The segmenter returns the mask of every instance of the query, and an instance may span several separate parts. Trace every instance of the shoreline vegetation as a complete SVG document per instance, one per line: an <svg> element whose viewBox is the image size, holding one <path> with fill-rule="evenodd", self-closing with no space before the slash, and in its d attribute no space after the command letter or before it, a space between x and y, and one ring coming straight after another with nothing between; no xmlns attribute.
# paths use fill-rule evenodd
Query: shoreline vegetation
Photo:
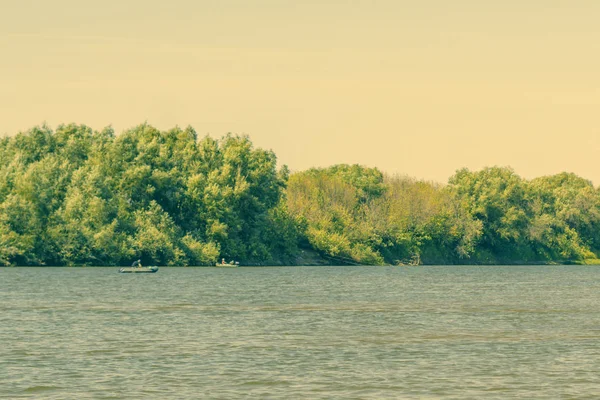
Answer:
<svg viewBox="0 0 600 400"><path fill-rule="evenodd" d="M489 167L479 171L461 169L444 184L388 175L376 169L357 165L339 165L291 173L286 166L278 168L275 153L255 147L247 136L227 135L218 140L208 137L199 138L192 127L161 131L145 123L116 135L111 128L95 131L84 125L68 124L52 129L44 125L0 140L0 266L57 266L128 265L134 259L141 259L144 265L186 266L213 265L218 259L234 259L247 266L308 265L389 265L600 264L600 192L590 181L568 172L526 180L507 167Z"/></svg>

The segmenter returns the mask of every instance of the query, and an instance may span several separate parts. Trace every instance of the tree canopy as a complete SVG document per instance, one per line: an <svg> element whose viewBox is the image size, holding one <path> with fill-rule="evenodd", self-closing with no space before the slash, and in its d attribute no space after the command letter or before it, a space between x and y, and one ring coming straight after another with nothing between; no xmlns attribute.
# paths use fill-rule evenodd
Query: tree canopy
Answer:
<svg viewBox="0 0 600 400"><path fill-rule="evenodd" d="M479 171L459 170L445 185L399 176L389 176L374 168L357 165L338 165L292 173L284 166L278 168L274 152L254 147L248 136L227 135L219 139L199 138L192 127L161 131L145 123L116 136L111 128L95 131L84 125L68 124L52 129L44 125L0 140L0 265L124 265L140 257L145 264L174 265L210 265L222 258L238 260L245 264L302 264L301 251L311 251L330 263L369 264L420 264L576 262L596 257L600 249L600 193L589 181L568 172L529 180L521 178L511 168L491 167Z"/></svg>
<svg viewBox="0 0 600 400"><path fill-rule="evenodd" d="M283 194L286 177L276 169L276 158L273 152L254 148L248 137L228 135L218 141L208 137L199 140L193 128L160 131L144 123L116 137L110 128L96 133L84 125L62 125L53 132L45 126L2 140L0 174L0 258L1 262L29 265L67 265L80 264L113 265L126 263L133 258L141 258L144 262L165 265L197 265L214 263L220 257L234 257L250 261L264 261L272 258L276 249L285 254L285 236L273 231L283 228L275 210Z"/></svg>

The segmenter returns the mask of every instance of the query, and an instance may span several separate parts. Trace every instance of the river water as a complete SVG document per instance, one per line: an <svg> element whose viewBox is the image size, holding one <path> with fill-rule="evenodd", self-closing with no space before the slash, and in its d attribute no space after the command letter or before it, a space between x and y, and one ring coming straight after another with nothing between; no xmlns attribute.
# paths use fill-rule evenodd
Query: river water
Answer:
<svg viewBox="0 0 600 400"><path fill-rule="evenodd" d="M492 267L454 266L450 267L289 267L267 268L161 268L157 274L118 274L115 268L0 268L0 398L71 399L229 399L244 398L279 399L413 399L600 398L600 266L500 266Z"/></svg>

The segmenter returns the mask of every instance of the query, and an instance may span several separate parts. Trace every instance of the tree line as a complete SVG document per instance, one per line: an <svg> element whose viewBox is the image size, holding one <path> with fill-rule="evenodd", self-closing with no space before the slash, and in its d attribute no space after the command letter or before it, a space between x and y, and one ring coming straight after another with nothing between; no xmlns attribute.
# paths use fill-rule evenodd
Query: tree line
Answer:
<svg viewBox="0 0 600 400"><path fill-rule="evenodd" d="M600 246L600 193L591 182L568 172L529 180L521 178L511 168L491 167L479 171L459 170L445 185L385 174L377 169L354 165L340 165L292 173L284 166L278 169L275 153L255 147L247 136L227 135L218 140L209 137L199 138L192 127L161 131L145 123L116 136L111 127L97 132L84 125L68 124L52 129L44 125L0 140L0 265L124 265L139 257L145 264L172 265L211 265L222 258L237 260L246 265L302 264L305 251L319 255L325 262L372 265L397 264L474 264L580 262L596 259Z"/></svg>

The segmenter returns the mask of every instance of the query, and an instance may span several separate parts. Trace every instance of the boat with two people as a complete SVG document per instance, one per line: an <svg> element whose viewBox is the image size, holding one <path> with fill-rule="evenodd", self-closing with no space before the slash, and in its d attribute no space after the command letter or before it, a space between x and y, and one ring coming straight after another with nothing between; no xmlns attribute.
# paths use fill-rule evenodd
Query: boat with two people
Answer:
<svg viewBox="0 0 600 400"><path fill-rule="evenodd" d="M157 266L143 267L141 263L141 260L137 260L129 267L123 267L119 269L119 273L155 273L157 272L159 268Z"/></svg>
<svg viewBox="0 0 600 400"><path fill-rule="evenodd" d="M215 267L234 268L239 267L239 262L231 261L228 263L226 262L224 258L223 258L220 263L216 263Z"/></svg>

